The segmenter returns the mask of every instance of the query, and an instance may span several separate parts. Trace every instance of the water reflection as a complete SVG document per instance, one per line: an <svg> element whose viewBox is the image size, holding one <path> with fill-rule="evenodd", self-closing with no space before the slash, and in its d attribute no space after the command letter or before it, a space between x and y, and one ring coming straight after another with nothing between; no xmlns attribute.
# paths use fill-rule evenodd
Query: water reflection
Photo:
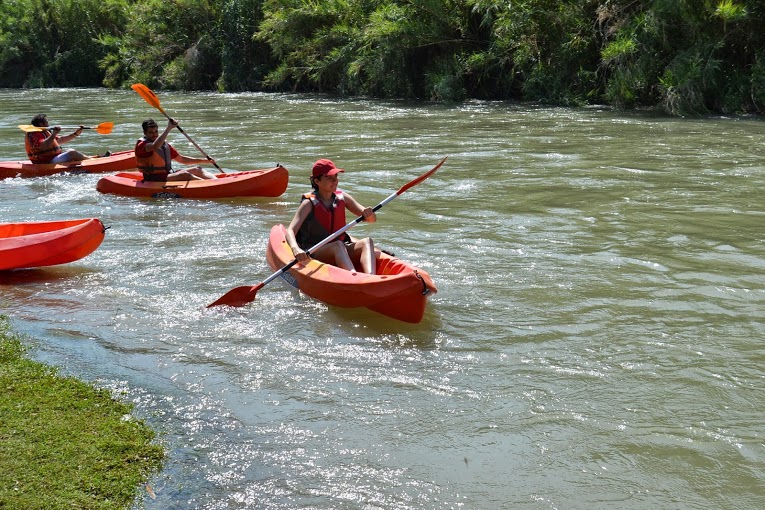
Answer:
<svg viewBox="0 0 765 510"><path fill-rule="evenodd" d="M112 226L98 251L75 265L0 275L0 305L19 329L37 339L36 356L110 388L137 404L137 414L159 429L170 456L165 470L150 482L157 498L141 497L146 508L589 508L676 508L755 508L765 505L759 425L765 400L757 389L761 380L765 268L760 191L765 183L765 166L755 148L764 130L759 119L675 119L596 108L574 110L476 101L453 107L270 94L221 95L162 93L163 106L183 122L184 129L226 169L241 170L284 164L291 172L287 193L276 199L152 202L95 193L96 175L0 180L0 215L7 222L95 216ZM366 310L335 309L301 296L278 281L259 291L256 301L241 309L209 310L203 307L234 286L258 283L273 272L263 260L269 228L291 218L315 158L330 157L347 170L341 183L363 203L376 203L448 155L450 160L434 176L379 212L378 222L357 229L430 273L439 288L419 325L395 323ZM90 152L130 148L140 134L140 121L156 113L131 91L58 91L55 105L44 91L0 91L4 126L22 124L41 108L61 124L112 120L117 124L109 137L79 137L77 148ZM0 153L14 160L23 155L20 131L0 126ZM172 140L184 154L195 151L181 137Z"/></svg>

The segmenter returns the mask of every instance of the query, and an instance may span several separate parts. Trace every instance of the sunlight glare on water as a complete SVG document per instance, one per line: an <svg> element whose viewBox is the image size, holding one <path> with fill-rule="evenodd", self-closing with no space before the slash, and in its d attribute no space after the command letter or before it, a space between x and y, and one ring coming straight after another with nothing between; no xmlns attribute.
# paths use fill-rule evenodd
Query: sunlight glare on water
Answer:
<svg viewBox="0 0 765 510"><path fill-rule="evenodd" d="M453 106L271 94L160 93L163 108L227 171L284 165L291 172L288 191L279 198L202 201L141 200L96 193L97 174L0 180L0 216L4 222L99 217L109 227L103 244L93 255L69 265L0 274L0 309L30 341L35 357L107 388L136 405L135 414L156 429L169 454L164 469L150 480L156 499L142 492L137 503L148 509L343 508L590 508L759 508L765 506L765 450L762 439L765 293L763 122L747 118L677 119L597 108L565 109L479 101ZM436 174L379 210L376 224L361 224L353 230L428 272L438 287L420 324L398 323L367 310L333 308L304 296L278 280L258 291L255 302L241 309L204 308L232 287L257 284L273 273L264 256L271 225L290 222L314 160L328 156L344 169L340 186L371 207L446 157L450 158ZM69 126L115 121L112 135L85 134L76 146L87 153L132 149L144 118L164 119L131 90L0 90L0 151L5 159L23 159L21 125L42 110L54 123ZM169 139L185 155L197 154L179 132Z"/></svg>

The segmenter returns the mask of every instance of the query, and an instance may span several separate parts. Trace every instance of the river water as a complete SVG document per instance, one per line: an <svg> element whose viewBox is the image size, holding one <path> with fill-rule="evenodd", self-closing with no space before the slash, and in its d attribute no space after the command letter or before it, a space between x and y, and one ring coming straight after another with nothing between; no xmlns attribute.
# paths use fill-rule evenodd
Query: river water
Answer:
<svg viewBox="0 0 765 510"><path fill-rule="evenodd" d="M676 119L597 108L572 109L480 102L451 106L265 94L187 94L159 92L162 107L226 170L243 170L283 164L290 170L290 186L281 198L204 201L144 200L96 193L97 174L0 181L1 222L97 217L110 227L103 245L91 256L69 265L0 275L0 309L29 340L34 357L106 388L136 405L135 414L155 428L169 455L163 471L150 480L152 492L142 489L135 505L151 509L495 509L765 508L765 206L765 123L751 118ZM401 324L368 311L330 308L295 292L278 280L259 291L255 302L242 309L204 308L232 287L260 282L272 273L263 256L270 226L290 221L314 159L327 156L345 169L339 185L371 207L445 157L450 157L437 173L380 210L377 222L353 229L429 272L439 287L420 325ZM22 133L15 127L42 111L60 125L117 123L111 136L87 132L71 146L91 153L131 148L145 117L164 118L132 91L52 90L0 90L0 154L5 159L23 159ZM176 131L169 138L184 155L196 156L194 148Z"/></svg>

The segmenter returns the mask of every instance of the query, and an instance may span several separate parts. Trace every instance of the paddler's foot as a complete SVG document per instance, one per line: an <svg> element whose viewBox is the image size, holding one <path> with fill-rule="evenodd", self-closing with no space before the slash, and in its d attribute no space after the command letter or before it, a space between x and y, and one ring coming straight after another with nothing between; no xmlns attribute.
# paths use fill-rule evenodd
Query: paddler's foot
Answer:
<svg viewBox="0 0 765 510"><path fill-rule="evenodd" d="M102 157L107 157L111 155L111 153L108 149L103 155L98 155L97 157L101 158Z"/></svg>

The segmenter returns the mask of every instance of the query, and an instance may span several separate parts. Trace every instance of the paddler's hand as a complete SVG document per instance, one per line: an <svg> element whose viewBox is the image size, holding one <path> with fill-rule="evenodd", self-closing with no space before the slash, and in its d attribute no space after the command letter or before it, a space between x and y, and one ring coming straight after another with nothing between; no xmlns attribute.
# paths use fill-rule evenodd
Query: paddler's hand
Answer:
<svg viewBox="0 0 765 510"><path fill-rule="evenodd" d="M83 133L84 126L81 125L73 134L76 137Z"/></svg>
<svg viewBox="0 0 765 510"><path fill-rule="evenodd" d="M310 257L305 251L298 247L292 249L293 255L298 262L302 265L310 261Z"/></svg>
<svg viewBox="0 0 765 510"><path fill-rule="evenodd" d="M361 215L364 219L364 221L372 223L376 222L376 215L372 208L367 207L363 210Z"/></svg>
<svg viewBox="0 0 765 510"><path fill-rule="evenodd" d="M53 135L57 135L60 133L61 129L61 127L59 126L55 126L50 129L50 130Z"/></svg>
<svg viewBox="0 0 765 510"><path fill-rule="evenodd" d="M171 118L169 118L168 121L167 129L168 131L178 126L178 122Z"/></svg>

